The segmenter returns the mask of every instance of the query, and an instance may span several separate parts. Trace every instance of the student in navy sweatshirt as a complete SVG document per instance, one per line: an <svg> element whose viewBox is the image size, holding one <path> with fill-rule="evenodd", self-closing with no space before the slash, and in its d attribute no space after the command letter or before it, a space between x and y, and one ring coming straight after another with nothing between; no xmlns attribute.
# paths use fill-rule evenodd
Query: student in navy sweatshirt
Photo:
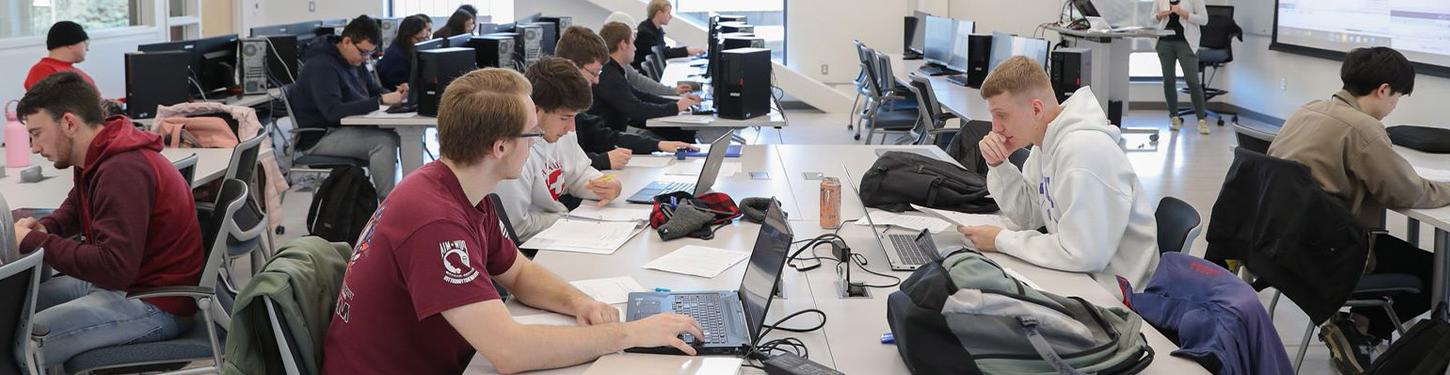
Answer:
<svg viewBox="0 0 1450 375"><path fill-rule="evenodd" d="M430 21L426 16L414 15L403 19L398 28L397 36L387 48L381 61L376 64L377 71L383 88L387 90L395 90L399 85L408 83L411 68L411 58L415 50L414 44L427 39L430 34Z"/></svg>
<svg viewBox="0 0 1450 375"><path fill-rule="evenodd" d="M312 52L302 68L294 88L289 95L299 127L328 129L327 133L319 137L305 132L295 146L309 154L356 158L368 160L368 168L379 197L385 197L395 184L399 142L397 134L393 130L367 126L340 126L341 119L348 116L362 115L378 110L380 105L394 105L402 102L408 90L406 85L399 85L397 91L384 93L382 88L369 78L368 72L362 65L377 48L381 32L376 21L364 15L355 19L346 26L340 36L328 36L324 42L314 43Z"/></svg>
<svg viewBox="0 0 1450 375"><path fill-rule="evenodd" d="M65 275L41 283L34 320L50 329L45 345L45 366L61 364L84 351L127 343L150 342L172 339L190 328L190 319L198 307L187 297L126 298L129 292L162 287L196 285L202 264L201 237L190 187L172 163L159 153L163 145L160 136L137 129L124 115L103 119L99 93L83 76L70 71L51 74L33 85L20 102L17 113L33 139L31 149L55 164L56 169L74 168L74 185L65 201L50 215L42 218L22 218L13 225L22 254L45 248L44 263Z"/></svg>

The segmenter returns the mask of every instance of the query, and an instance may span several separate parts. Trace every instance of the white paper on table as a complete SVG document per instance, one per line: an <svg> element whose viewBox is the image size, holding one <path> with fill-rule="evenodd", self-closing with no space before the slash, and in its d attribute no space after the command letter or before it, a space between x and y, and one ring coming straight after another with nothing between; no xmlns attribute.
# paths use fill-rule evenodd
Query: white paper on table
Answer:
<svg viewBox="0 0 1450 375"><path fill-rule="evenodd" d="M371 118L383 118L388 119L409 118L417 116L417 112L390 113L385 112L387 111L378 111L365 116Z"/></svg>
<svg viewBox="0 0 1450 375"><path fill-rule="evenodd" d="M669 166L671 164L672 158L664 157L657 157L635 156L637 157L632 157L626 167L647 168L661 168Z"/></svg>
<svg viewBox="0 0 1450 375"><path fill-rule="evenodd" d="M572 220L566 218L556 221L552 226L536 235L519 247L531 249L565 251L599 254L611 254L636 234L640 232L636 222L615 222Z"/></svg>
<svg viewBox="0 0 1450 375"><path fill-rule="evenodd" d="M705 159L697 159L689 162L676 163L667 168L664 173L668 175L676 175L699 176L703 169ZM721 164L718 176L723 177L733 176L743 170L743 165L739 162L727 162Z"/></svg>
<svg viewBox="0 0 1450 375"><path fill-rule="evenodd" d="M1003 267L1004 273L1013 278L1021 282L1034 289L1040 290L1044 290L1039 286L1025 276L1014 270L1009 268Z"/></svg>
<svg viewBox="0 0 1450 375"><path fill-rule="evenodd" d="M598 301L608 304L621 304L627 302L629 293L634 292L642 292L646 291L636 280L631 277L621 277L581 280L569 282L571 285Z"/></svg>
<svg viewBox="0 0 1450 375"><path fill-rule="evenodd" d="M652 209L648 207L599 207L592 201L582 204L567 215L571 217L603 221L616 221L620 222L631 221L647 221Z"/></svg>
<svg viewBox="0 0 1450 375"><path fill-rule="evenodd" d="M1446 170L1433 168L1418 167L1414 167L1415 172L1424 179L1433 181L1450 182L1450 170Z"/></svg>
<svg viewBox="0 0 1450 375"><path fill-rule="evenodd" d="M644 265L643 268L681 274L712 278L747 258L750 253L691 245L681 248L661 257L655 259Z"/></svg>
<svg viewBox="0 0 1450 375"><path fill-rule="evenodd" d="M873 223L879 226L883 225L894 226L914 231L919 231L926 229L933 233L940 233L952 228L952 224L938 218L913 215L906 215L883 211L872 212L870 223L864 217L856 222L859 225L867 226Z"/></svg>
<svg viewBox="0 0 1450 375"><path fill-rule="evenodd" d="M684 356L620 353L602 356L591 365L584 375L613 375L617 374L650 375L733 375L740 373L743 362L742 358L734 357L710 356Z"/></svg>
<svg viewBox="0 0 1450 375"><path fill-rule="evenodd" d="M657 118L659 121L671 123L694 124L700 125L713 123L715 119L711 116L699 115L676 115L678 116L673 116Z"/></svg>
<svg viewBox="0 0 1450 375"><path fill-rule="evenodd" d="M1011 220L1001 215L971 214L930 208L913 204L912 207L917 210L930 214L939 218L944 219L952 224L960 226L971 226L988 225L997 226L1006 229L1015 230L1016 226Z"/></svg>

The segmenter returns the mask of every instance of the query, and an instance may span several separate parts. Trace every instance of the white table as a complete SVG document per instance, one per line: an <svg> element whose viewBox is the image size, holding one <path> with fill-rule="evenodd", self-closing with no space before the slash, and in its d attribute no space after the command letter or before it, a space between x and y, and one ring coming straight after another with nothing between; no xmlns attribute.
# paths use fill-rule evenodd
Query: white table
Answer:
<svg viewBox="0 0 1450 375"><path fill-rule="evenodd" d="M1056 25L1052 25L1045 28L1056 32L1070 40L1077 46L1084 46L1092 50L1091 73L1093 90L1104 110L1114 124L1121 124L1122 116L1127 114L1129 102L1129 61L1133 48L1130 41L1137 38L1149 38L1154 39L1164 36L1172 35L1172 31L1153 28L1146 28L1129 31L1108 31L1074 30ZM1114 107L1118 107L1117 112L1110 109ZM1118 114L1115 118L1110 114Z"/></svg>
<svg viewBox="0 0 1450 375"><path fill-rule="evenodd" d="M399 159L402 169L402 175L404 176L423 165L423 158L426 130L437 126L437 118L419 115L415 112L391 114L385 112L386 106L366 115L346 116L339 123L344 126L375 126L386 129L391 129L397 133L400 140Z"/></svg>
<svg viewBox="0 0 1450 375"><path fill-rule="evenodd" d="M987 101L981 97L979 89L956 84L941 76L927 76L931 89L939 104L943 109L965 121L992 121ZM897 82L902 85L911 85L912 78L921 67L926 64L925 60L904 60L899 53L888 54L892 67L892 73Z"/></svg>
<svg viewBox="0 0 1450 375"><path fill-rule="evenodd" d="M882 374L907 373L895 346L879 344L879 336L889 330L885 315L886 297L896 288L872 290L872 298L847 300L837 297L836 276L832 266L801 272L787 267L781 278L784 297L773 302L766 321L771 322L786 314L813 307L827 313L827 323L822 330L803 334L773 332L768 338L795 337L807 343L813 361L853 374ZM776 195L788 213L795 240L809 239L824 232L818 225L818 182L800 177L800 171L815 169L829 176L844 176L840 166L844 163L856 180L876 160L875 148L933 150L934 154L944 157L940 150L930 146L858 146L756 145L744 147L742 158L726 160L742 164L742 173L721 177L714 190L730 193L737 201L746 197ZM567 280L632 276L646 288L663 287L674 290L735 289L745 269L743 261L716 278L707 279L642 269L640 265L688 244L733 249L751 249L759 225L739 222L717 232L715 240L683 239L662 243L657 234L647 229L610 256L541 250L534 260ZM1063 295L1078 296L1102 306L1123 306L1086 275L1043 269L1002 254L988 254L993 260L1017 271L1047 289ZM1192 361L1167 355L1178 348L1146 323L1142 330L1157 354L1146 373L1198 374L1207 372ZM867 228L849 224L840 233L854 250L867 258L872 270L884 271L885 254ZM617 175L627 195L658 177L662 171L655 168L627 168ZM857 218L863 210L851 187L843 187L843 218ZM674 363L666 356L630 356L633 369L656 368ZM476 356L466 372L473 374L497 372L480 356ZM961 236L949 232L933 237L939 245L963 244ZM588 364L543 372L550 374L578 374L588 370ZM508 305L513 315L534 314L538 311L511 301ZM769 180L750 180L750 171L765 171L771 176ZM807 326L816 321L808 318L787 323L791 326ZM853 281L873 276L855 271ZM904 278L910 274L905 272L889 273ZM743 373L759 373L746 367Z"/></svg>
<svg viewBox="0 0 1450 375"><path fill-rule="evenodd" d="M65 200L73 185L73 168L58 170L54 168L53 164L37 154L31 154L30 166L41 165L42 174L46 179L33 183L21 183L20 172L23 168L5 168L6 175L0 178L0 194L5 198L8 205L13 208L56 208ZM162 154L169 160L173 162L194 154L198 156L192 187L200 186L223 176L230 161L232 149L226 148L167 148L162 150Z"/></svg>
<svg viewBox="0 0 1450 375"><path fill-rule="evenodd" d="M1447 251L1450 246L1450 206L1431 209L1396 209L1395 211L1409 217L1409 240L1418 243L1420 222L1434 227L1433 249L1435 262L1434 267L1434 279L1431 283L1431 308L1438 306L1441 302L1450 301L1450 256ZM1394 149L1412 165L1440 169L1450 168L1450 155L1426 153L1395 145Z"/></svg>

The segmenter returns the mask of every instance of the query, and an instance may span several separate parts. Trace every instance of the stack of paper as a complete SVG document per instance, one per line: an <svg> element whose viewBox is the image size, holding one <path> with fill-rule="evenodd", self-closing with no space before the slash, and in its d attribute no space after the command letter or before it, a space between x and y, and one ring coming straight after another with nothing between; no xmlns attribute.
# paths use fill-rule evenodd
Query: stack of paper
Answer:
<svg viewBox="0 0 1450 375"><path fill-rule="evenodd" d="M633 206L625 208L617 207L599 207L591 202L587 202L570 212L568 216L572 217L602 221L616 221L620 222L631 221L647 221L651 211L650 207L639 207Z"/></svg>
<svg viewBox="0 0 1450 375"><path fill-rule="evenodd" d="M664 174L671 175L698 176L703 170L705 159L696 159L689 162L678 162L673 164L665 170ZM744 168L740 162L722 162L718 175L721 177L732 176L740 171Z"/></svg>
<svg viewBox="0 0 1450 375"><path fill-rule="evenodd" d="M736 264L744 260L750 255L746 252L736 251L690 245L681 248L645 264L643 268L688 275L710 278L717 276Z"/></svg>
<svg viewBox="0 0 1450 375"><path fill-rule="evenodd" d="M549 228L538 234L525 243L520 247L531 249L566 251L599 254L611 254L637 233L637 222L617 222L585 221L562 219Z"/></svg>
<svg viewBox="0 0 1450 375"><path fill-rule="evenodd" d="M570 282L571 285L598 301L608 304L620 304L628 301L628 294L632 292L642 292L646 291L636 280L631 277L622 277L582 280L574 281Z"/></svg>
<svg viewBox="0 0 1450 375"><path fill-rule="evenodd" d="M1450 170L1445 170L1432 168L1418 167L1414 167L1415 172L1420 176L1425 179L1433 181L1450 182Z"/></svg>
<svg viewBox="0 0 1450 375"><path fill-rule="evenodd" d="M912 207L917 210L942 218L955 225L962 226L970 226L991 225L1015 231L1016 227L1012 221L1000 215L971 214L945 210L934 209L913 204Z"/></svg>
<svg viewBox="0 0 1450 375"><path fill-rule="evenodd" d="M637 157L632 157L626 167L641 168L660 168L669 166L673 159L668 157L658 157L636 156Z"/></svg>
<svg viewBox="0 0 1450 375"><path fill-rule="evenodd" d="M662 117L657 120L671 123L694 124L698 125L711 124L714 120L713 116L697 115L679 115L677 116Z"/></svg>
<svg viewBox="0 0 1450 375"><path fill-rule="evenodd" d="M869 223L863 216L860 220L856 221L857 224L865 226L873 223L878 226L894 226L914 231L919 231L926 229L933 233L940 233L952 228L952 224L937 218L921 216L900 214L884 211L875 211L871 213L871 220Z"/></svg>

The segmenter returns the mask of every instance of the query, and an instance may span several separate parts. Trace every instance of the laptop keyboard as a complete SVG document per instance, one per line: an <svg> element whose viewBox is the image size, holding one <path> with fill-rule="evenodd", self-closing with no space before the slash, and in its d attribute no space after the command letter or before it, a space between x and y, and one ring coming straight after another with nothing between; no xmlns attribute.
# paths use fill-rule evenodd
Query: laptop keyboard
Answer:
<svg viewBox="0 0 1450 375"><path fill-rule="evenodd" d="M667 183L660 183L660 188L658 194L662 194L679 191L693 192L695 184L686 182L669 182Z"/></svg>
<svg viewBox="0 0 1450 375"><path fill-rule="evenodd" d="M706 344L724 343L726 339L726 327L723 315L724 309L718 294L680 294L673 295L672 310L676 313L687 315L695 319L700 326L705 337L701 341Z"/></svg>
<svg viewBox="0 0 1450 375"><path fill-rule="evenodd" d="M888 237L903 263L907 265L918 266L926 264L935 261L940 257L929 235L923 239L924 245L919 245L915 240L918 235L892 234Z"/></svg>

